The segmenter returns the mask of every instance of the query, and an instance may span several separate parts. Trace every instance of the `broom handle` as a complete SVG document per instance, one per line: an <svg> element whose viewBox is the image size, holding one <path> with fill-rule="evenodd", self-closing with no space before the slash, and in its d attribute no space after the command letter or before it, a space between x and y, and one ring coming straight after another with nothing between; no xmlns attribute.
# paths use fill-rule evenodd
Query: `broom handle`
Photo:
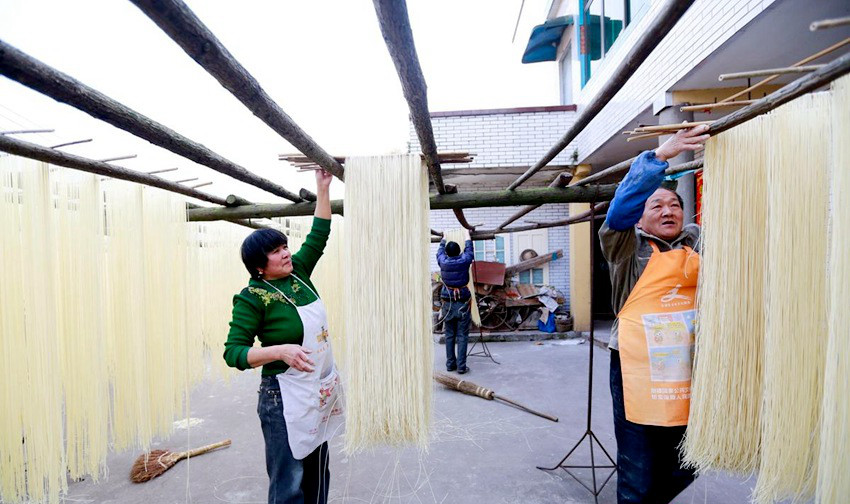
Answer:
<svg viewBox="0 0 850 504"><path fill-rule="evenodd" d="M229 446L231 444L231 440L226 440L211 444L191 450L179 453L176 458L176 460L180 460L203 454L221 447L225 446Z"/></svg>
<svg viewBox="0 0 850 504"><path fill-rule="evenodd" d="M497 394L492 395L494 398L508 403L528 412L554 422L558 422L558 418L541 412L536 411L523 405L511 400Z"/></svg>

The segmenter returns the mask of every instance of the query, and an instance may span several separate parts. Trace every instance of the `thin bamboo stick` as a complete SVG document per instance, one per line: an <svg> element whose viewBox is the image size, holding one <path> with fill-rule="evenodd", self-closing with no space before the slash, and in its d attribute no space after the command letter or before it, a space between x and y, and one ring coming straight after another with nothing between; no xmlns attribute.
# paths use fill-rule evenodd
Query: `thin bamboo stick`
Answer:
<svg viewBox="0 0 850 504"><path fill-rule="evenodd" d="M822 29L826 29L835 27L842 26L850 25L850 16L846 17L838 18L822 20L811 23L810 28L811 31L816 31Z"/></svg>
<svg viewBox="0 0 850 504"><path fill-rule="evenodd" d="M57 149L57 148L80 144L85 143L91 142L93 139L89 138L90 139L85 139L67 142L62 143L51 146L49 148L53 149Z"/></svg>
<svg viewBox="0 0 850 504"><path fill-rule="evenodd" d="M41 133L51 133L56 131L53 129L24 129L22 130L14 130L0 131L0 135L22 134Z"/></svg>
<svg viewBox="0 0 850 504"><path fill-rule="evenodd" d="M808 73L822 68L825 65L807 65L805 66L787 67L748 71L724 74L721 74L718 78L719 81L757 77L763 76L787 74Z"/></svg>
<svg viewBox="0 0 850 504"><path fill-rule="evenodd" d="M727 108L740 107L750 105L757 100L737 100L739 101L713 103L707 104L689 105L680 107L680 111L687 112L692 111L696 112L718 108Z"/></svg>
<svg viewBox="0 0 850 504"><path fill-rule="evenodd" d="M137 158L137 154L131 154L133 155L128 155L112 157L98 160L98 161L107 163L117 161Z"/></svg>
<svg viewBox="0 0 850 504"><path fill-rule="evenodd" d="M839 49L850 43L850 37L849 37L827 48L799 61L790 67L796 67L804 65L822 57ZM780 76L779 74L775 74L733 95L721 100L721 103L729 102L739 97L743 96L764 85L774 80Z"/></svg>
<svg viewBox="0 0 850 504"><path fill-rule="evenodd" d="M679 123L659 125L641 126L634 129L635 133L662 132L673 132L701 125L710 124L715 121L708 120L704 121L696 121Z"/></svg>

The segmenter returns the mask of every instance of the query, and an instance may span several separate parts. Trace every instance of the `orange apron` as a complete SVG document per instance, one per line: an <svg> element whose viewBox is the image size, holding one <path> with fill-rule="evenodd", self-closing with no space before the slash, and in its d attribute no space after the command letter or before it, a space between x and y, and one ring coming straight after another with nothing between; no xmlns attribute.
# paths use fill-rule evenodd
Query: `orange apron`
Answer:
<svg viewBox="0 0 850 504"><path fill-rule="evenodd" d="M694 326L695 312L694 301L701 257L689 247L661 253L655 243L650 242L653 252L645 269L618 315L619 322L618 331L626 418L635 424L662 426L680 426L688 424L692 363L695 340Z"/></svg>

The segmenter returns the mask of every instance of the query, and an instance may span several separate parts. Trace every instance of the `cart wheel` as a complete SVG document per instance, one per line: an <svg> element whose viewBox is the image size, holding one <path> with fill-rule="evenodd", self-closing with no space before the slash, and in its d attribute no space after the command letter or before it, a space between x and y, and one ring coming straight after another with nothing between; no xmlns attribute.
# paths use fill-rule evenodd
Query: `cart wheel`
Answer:
<svg viewBox="0 0 850 504"><path fill-rule="evenodd" d="M496 329L505 324L507 310L504 304L499 302L494 296L485 296L479 299L478 304L479 311L481 322L481 327L485 329Z"/></svg>

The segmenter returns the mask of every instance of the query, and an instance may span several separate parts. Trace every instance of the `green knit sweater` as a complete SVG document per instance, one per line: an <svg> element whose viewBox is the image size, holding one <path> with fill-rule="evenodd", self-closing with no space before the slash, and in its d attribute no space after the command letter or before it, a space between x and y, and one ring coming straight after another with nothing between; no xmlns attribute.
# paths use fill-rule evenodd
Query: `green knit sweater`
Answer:
<svg viewBox="0 0 850 504"><path fill-rule="evenodd" d="M249 369L247 355L256 337L264 347L282 344L303 344L303 325L296 309L273 288L261 280L251 279L247 287L234 296L230 330L225 345L224 358L229 366L242 370ZM309 278L315 266L322 255L330 233L331 220L315 217L310 231L299 251L292 256L293 275L269 282L276 287L299 306L303 306L317 300L310 290L316 290ZM263 366L262 375L274 375L285 371L289 366L282 361L274 361ZM304 283L295 280L294 276L300 278Z"/></svg>

